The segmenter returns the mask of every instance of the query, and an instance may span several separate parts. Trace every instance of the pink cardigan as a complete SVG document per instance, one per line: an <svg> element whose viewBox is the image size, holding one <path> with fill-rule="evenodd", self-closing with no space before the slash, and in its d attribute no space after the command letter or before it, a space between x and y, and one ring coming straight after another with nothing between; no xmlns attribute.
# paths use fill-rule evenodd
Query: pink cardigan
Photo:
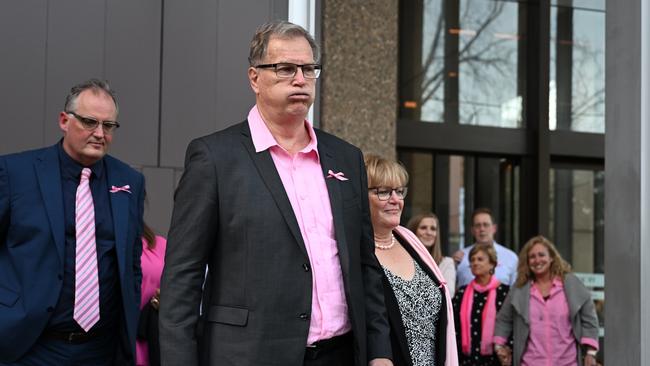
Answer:
<svg viewBox="0 0 650 366"><path fill-rule="evenodd" d="M444 278L440 270L433 259L430 253L413 232L402 226L397 226L394 230L403 238L407 241L410 246L416 251L422 260L431 270L442 285L445 293L447 316L446 343L446 353L445 366L458 366L458 349L457 349L453 310L450 293Z"/></svg>

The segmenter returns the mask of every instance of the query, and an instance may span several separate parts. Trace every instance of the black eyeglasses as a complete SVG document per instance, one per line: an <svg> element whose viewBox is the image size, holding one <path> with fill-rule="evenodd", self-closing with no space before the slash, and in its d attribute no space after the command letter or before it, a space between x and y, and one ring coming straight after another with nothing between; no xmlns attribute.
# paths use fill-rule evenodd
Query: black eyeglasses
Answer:
<svg viewBox="0 0 650 366"><path fill-rule="evenodd" d="M382 201L386 201L390 199L392 192L396 192L395 193L398 199L403 200L406 196L408 191L408 187L386 188L380 188L374 187L369 189L369 191L373 191L378 198L378 199Z"/></svg>
<svg viewBox="0 0 650 366"><path fill-rule="evenodd" d="M296 74L299 67L302 71L304 78L309 79L316 79L319 77L321 69L321 65L317 64L305 64L301 65L290 63L276 63L274 64L264 64L255 66L256 68L269 69L274 69L276 74L280 78L293 78Z"/></svg>
<svg viewBox="0 0 650 366"><path fill-rule="evenodd" d="M83 128L90 131L94 131L98 126L101 123L104 134L112 134L116 129L120 127L119 123L115 121L103 121L101 122L95 119L81 116L74 112L70 111L66 111L65 113L73 115L81 124Z"/></svg>

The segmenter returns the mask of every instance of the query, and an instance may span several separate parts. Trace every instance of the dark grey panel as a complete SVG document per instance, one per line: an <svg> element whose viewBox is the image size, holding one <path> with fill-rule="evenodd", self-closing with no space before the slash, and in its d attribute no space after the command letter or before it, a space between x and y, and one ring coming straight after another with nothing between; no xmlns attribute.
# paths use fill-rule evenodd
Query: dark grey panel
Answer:
<svg viewBox="0 0 650 366"><path fill-rule="evenodd" d="M0 139L0 154L19 151L39 147L43 144L43 125L44 103L46 26L47 0L35 0L31 1L0 1L0 47L2 54L0 61L0 109L2 116Z"/></svg>
<svg viewBox="0 0 650 366"><path fill-rule="evenodd" d="M182 166L186 147L190 139L214 131L216 111L216 26L217 2L185 2L167 1L163 8L163 36L161 102L161 164L165 166Z"/></svg>
<svg viewBox="0 0 650 366"><path fill-rule="evenodd" d="M248 84L246 73L247 67L248 45L254 31L258 25L284 12L282 2L243 0L239 1L223 1L204 3L166 2L163 11L163 52L161 130L161 166L182 167L186 147L191 139L210 133L243 120L254 103L254 96Z"/></svg>
<svg viewBox="0 0 650 366"><path fill-rule="evenodd" d="M105 0L75 0L73 1L50 1L48 5L47 52L46 58L45 113L44 143L48 144L57 141L61 135L57 122L58 114L63 108L65 98L71 86L92 77L104 77L105 7Z"/></svg>
<svg viewBox="0 0 650 366"><path fill-rule="evenodd" d="M605 146L605 273L606 277L605 296L605 365L648 365L650 361L649 337L648 298L648 216L648 164L650 140L646 128L648 121L644 119L644 107L647 103L647 92L650 83L647 78L648 64L647 41L648 17L649 9L645 0L632 0L622 6L608 1L606 23L606 123Z"/></svg>
<svg viewBox="0 0 650 366"><path fill-rule="evenodd" d="M153 228L155 232L166 237L169 227L173 205L173 196L175 184L175 173L173 169L145 167L141 170L145 177L147 194L145 213L145 221Z"/></svg>
<svg viewBox="0 0 650 366"><path fill-rule="evenodd" d="M161 1L144 1L112 0L107 2L106 16L105 65L105 76L116 90L120 109L119 120L122 126L116 133L112 149L113 154L131 164L156 166L158 162L159 97L161 20Z"/></svg>
<svg viewBox="0 0 650 366"><path fill-rule="evenodd" d="M249 43L257 27L261 24L274 18L273 1L267 2L252 0L240 0L238 1L220 1L218 10L217 55L217 103L216 129L222 129L245 119L250 109L255 102L253 92L249 85L247 74L248 64ZM245 21L239 16L232 16L236 14L246 14Z"/></svg>

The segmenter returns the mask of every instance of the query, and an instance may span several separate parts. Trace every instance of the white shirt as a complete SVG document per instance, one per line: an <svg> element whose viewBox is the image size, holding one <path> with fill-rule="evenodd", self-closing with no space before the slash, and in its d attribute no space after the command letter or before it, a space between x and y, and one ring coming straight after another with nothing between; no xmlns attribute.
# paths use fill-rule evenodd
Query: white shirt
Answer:
<svg viewBox="0 0 650 366"><path fill-rule="evenodd" d="M448 290L452 299L455 293L456 277L456 270L455 263L451 257L443 257L440 263L438 266L447 284Z"/></svg>
<svg viewBox="0 0 650 366"><path fill-rule="evenodd" d="M495 270L495 275L501 283L511 286L515 283L517 275L518 256L511 250L495 242L493 244L497 254L497 266ZM462 260L458 266L457 271L457 286L460 287L469 284L474 278L469 265L469 253L474 246L472 245L463 249L464 255Z"/></svg>

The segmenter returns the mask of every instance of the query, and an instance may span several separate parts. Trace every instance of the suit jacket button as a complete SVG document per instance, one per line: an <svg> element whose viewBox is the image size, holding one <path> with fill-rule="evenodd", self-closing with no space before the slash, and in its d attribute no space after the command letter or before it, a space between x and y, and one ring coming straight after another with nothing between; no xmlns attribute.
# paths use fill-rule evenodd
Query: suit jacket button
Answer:
<svg viewBox="0 0 650 366"><path fill-rule="evenodd" d="M299 318L302 320L309 320L309 316L305 313L303 313L299 315Z"/></svg>
<svg viewBox="0 0 650 366"><path fill-rule="evenodd" d="M309 272L310 268L308 264L307 263L303 263L302 265L302 269L303 268L305 272Z"/></svg>
<svg viewBox="0 0 650 366"><path fill-rule="evenodd" d="M53 312L54 308L51 306L50 305L47 309L47 312L51 312L49 313Z"/></svg>

